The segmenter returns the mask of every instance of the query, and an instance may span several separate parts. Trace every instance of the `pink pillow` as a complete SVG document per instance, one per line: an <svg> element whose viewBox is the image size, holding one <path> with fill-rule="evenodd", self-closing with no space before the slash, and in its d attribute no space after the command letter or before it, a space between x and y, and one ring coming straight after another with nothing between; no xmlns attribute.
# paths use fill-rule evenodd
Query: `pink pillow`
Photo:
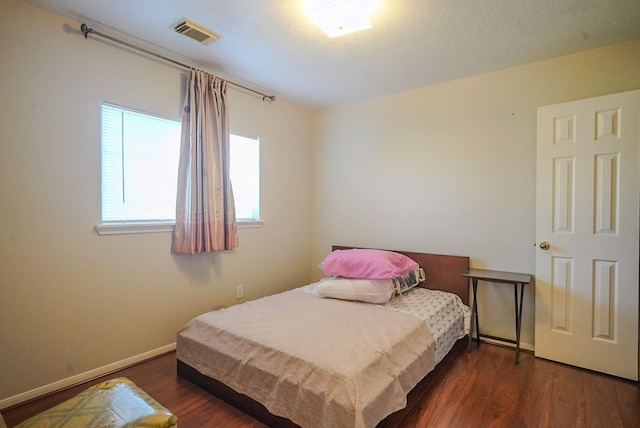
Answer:
<svg viewBox="0 0 640 428"><path fill-rule="evenodd" d="M404 276L410 270L415 270L419 269L419 265L414 261L408 257L398 253L383 250L363 249L350 249L346 250L338 250L334 251L327 256L321 265L326 276L340 276L349 278L372 279L391 279L400 276Z"/></svg>

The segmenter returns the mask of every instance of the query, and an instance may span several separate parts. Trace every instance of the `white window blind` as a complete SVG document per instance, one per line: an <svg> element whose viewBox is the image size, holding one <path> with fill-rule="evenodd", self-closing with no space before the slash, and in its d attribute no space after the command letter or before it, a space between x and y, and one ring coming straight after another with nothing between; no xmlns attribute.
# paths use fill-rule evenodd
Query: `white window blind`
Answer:
<svg viewBox="0 0 640 428"><path fill-rule="evenodd" d="M117 222L174 222L181 123L156 116L106 104L102 104L102 223Z"/></svg>
<svg viewBox="0 0 640 428"><path fill-rule="evenodd" d="M260 178L259 161L259 138L248 137L231 134L230 139L231 150L230 157L230 176L234 194L234 198L236 210L236 217L238 221L256 221L260 220L259 205Z"/></svg>

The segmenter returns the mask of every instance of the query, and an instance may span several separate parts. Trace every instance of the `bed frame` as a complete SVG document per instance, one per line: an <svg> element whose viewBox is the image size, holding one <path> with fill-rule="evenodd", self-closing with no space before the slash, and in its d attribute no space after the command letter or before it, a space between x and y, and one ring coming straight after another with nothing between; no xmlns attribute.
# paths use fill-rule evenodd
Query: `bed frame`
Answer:
<svg viewBox="0 0 640 428"><path fill-rule="evenodd" d="M453 256L392 250L403 254L416 261L425 272L426 281L423 287L451 292L458 295L465 304L469 304L468 278L462 276L467 270L469 266L469 257L463 256ZM202 374L187 364L177 359L177 375L197 385L270 427L281 428L294 428L299 426L288 419L272 414L260 403L238 392L218 381ZM414 389L425 388L424 384L429 382L439 372L438 367L446 363L447 357L444 361L439 364L434 371L427 375ZM379 424L384 427L386 421L394 419L396 414L407 410L403 409L389 416ZM463 339L462 338L450 353L456 353L464 347L459 345ZM340 249L350 249L355 247L339 246L333 246L332 251Z"/></svg>

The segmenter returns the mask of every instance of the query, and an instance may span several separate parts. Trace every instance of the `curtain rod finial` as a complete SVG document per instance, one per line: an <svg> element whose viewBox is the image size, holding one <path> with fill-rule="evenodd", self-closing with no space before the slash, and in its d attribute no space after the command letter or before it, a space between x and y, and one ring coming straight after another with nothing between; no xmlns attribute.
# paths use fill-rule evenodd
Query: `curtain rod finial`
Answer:
<svg viewBox="0 0 640 428"><path fill-rule="evenodd" d="M88 37L88 35L91 31L91 30L85 23L82 23L80 28L82 33L84 34L85 39L89 38Z"/></svg>

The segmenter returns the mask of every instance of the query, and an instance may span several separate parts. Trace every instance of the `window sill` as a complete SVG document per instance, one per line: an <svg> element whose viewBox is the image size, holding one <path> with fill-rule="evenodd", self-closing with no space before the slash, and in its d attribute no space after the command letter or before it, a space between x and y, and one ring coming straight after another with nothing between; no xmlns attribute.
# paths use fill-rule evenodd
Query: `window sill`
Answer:
<svg viewBox="0 0 640 428"><path fill-rule="evenodd" d="M175 223L107 223L94 226L96 231L99 235L141 234L146 233L173 232L175 228ZM237 224L238 229L249 228L261 228L264 224L264 220L254 220L250 221L238 221Z"/></svg>
<svg viewBox="0 0 640 428"><path fill-rule="evenodd" d="M259 228L263 226L264 224L264 220L259 219L261 220L239 220L237 221L237 225L238 229L247 228Z"/></svg>

